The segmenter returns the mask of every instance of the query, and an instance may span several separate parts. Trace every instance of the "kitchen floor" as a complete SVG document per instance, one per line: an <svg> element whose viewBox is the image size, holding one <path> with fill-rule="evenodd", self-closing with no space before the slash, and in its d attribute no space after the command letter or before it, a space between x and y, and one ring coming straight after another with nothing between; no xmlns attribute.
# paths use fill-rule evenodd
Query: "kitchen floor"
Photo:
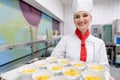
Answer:
<svg viewBox="0 0 120 80"><path fill-rule="evenodd" d="M116 80L120 80L120 67L118 68L117 69L114 65L110 65L110 68L111 74L115 79Z"/></svg>

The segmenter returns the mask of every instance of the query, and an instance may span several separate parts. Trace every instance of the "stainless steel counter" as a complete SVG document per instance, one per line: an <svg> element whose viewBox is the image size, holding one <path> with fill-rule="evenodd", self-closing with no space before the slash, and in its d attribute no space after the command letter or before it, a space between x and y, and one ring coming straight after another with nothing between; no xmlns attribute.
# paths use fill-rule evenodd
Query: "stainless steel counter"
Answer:
<svg viewBox="0 0 120 80"><path fill-rule="evenodd" d="M116 60L116 44L114 43L105 43L107 51L107 54L110 55L110 60L111 64L114 64ZM111 53L108 53L108 50L111 49Z"/></svg>

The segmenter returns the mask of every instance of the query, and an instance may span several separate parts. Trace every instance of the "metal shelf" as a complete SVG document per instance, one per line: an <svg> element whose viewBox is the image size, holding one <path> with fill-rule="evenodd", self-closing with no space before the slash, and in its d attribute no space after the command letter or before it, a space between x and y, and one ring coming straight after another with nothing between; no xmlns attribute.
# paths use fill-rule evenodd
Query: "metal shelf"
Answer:
<svg viewBox="0 0 120 80"><path fill-rule="evenodd" d="M50 43L51 41L58 40L60 38L56 38L52 39L40 40L28 42L19 43L8 45L6 45L0 46L0 51L10 50L14 48L21 48L26 46L30 46L31 44L31 46L35 44L42 43L43 42Z"/></svg>

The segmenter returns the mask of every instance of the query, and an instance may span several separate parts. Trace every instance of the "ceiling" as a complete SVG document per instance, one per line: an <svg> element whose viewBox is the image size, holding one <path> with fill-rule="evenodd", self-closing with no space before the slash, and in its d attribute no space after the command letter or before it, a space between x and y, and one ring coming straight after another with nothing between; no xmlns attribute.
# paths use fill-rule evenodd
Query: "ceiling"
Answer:
<svg viewBox="0 0 120 80"><path fill-rule="evenodd" d="M63 4L64 5L72 5L73 0L61 0L61 1ZM95 1L105 1L103 0L92 0Z"/></svg>
<svg viewBox="0 0 120 80"><path fill-rule="evenodd" d="M62 5L71 5L73 1L74 0L62 0L60 1L64 4Z"/></svg>

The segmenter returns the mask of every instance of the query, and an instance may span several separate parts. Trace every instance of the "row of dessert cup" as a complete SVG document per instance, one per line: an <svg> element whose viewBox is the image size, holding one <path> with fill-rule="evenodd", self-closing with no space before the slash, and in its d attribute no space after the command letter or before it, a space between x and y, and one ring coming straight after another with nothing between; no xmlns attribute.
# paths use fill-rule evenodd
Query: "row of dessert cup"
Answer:
<svg viewBox="0 0 120 80"><path fill-rule="evenodd" d="M32 80L54 80L54 77L55 79L56 80L61 80L61 77L64 80L68 80L72 79L77 80L78 78L82 78L86 79L86 76L93 75L93 76L97 76L101 78L101 80L105 80L105 75L102 73L105 72L106 68L106 67L100 64L96 63L92 63L86 64L85 62L79 61L70 61L69 59L65 58L59 58L55 57L51 56L53 57L47 57L46 59L40 60L37 61L33 63L28 65L24 65L24 66L18 69L18 72L21 77L21 80L27 80L25 79L29 80L27 79ZM102 68L98 70L94 69L97 67L95 67L96 65L99 66L103 67ZM92 70L91 67L91 66L94 66ZM55 74L60 74L56 76L55 75ZM58 78L55 77L60 77Z"/></svg>

